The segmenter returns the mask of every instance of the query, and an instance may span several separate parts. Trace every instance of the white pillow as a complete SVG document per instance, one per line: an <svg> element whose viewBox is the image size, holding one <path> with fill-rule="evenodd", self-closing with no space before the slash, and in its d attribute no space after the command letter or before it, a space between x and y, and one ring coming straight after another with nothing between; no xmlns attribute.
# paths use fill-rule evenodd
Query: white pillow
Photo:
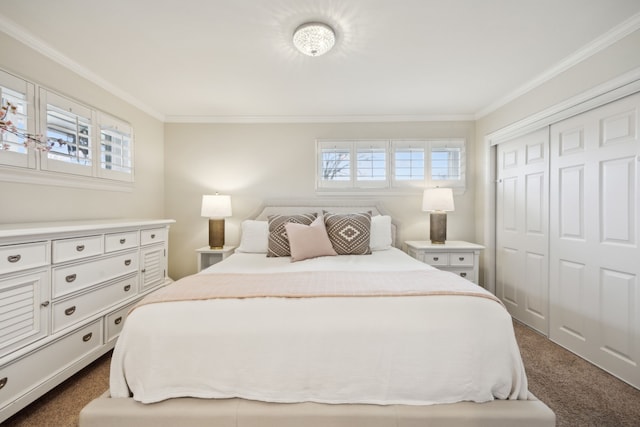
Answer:
<svg viewBox="0 0 640 427"><path fill-rule="evenodd" d="M241 239L239 247L235 250L238 252L251 253L267 253L268 247L268 236L269 234L267 221L246 220L241 223Z"/></svg>
<svg viewBox="0 0 640 427"><path fill-rule="evenodd" d="M373 251L386 250L391 248L392 246L391 217L387 215L376 215L371 218L370 248Z"/></svg>

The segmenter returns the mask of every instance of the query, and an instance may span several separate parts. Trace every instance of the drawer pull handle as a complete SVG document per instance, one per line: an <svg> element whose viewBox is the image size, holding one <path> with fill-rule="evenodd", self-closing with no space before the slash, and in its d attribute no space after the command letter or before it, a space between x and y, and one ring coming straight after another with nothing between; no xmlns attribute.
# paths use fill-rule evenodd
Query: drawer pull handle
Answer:
<svg viewBox="0 0 640 427"><path fill-rule="evenodd" d="M42 306L40 307L45 307L49 306L50 302L48 301L46 301L40 304Z"/></svg>
<svg viewBox="0 0 640 427"><path fill-rule="evenodd" d="M156 235L155 234L151 234L150 237L151 239L155 239Z"/></svg>
<svg viewBox="0 0 640 427"><path fill-rule="evenodd" d="M438 261L439 259L439 257L433 257L434 262L435 261Z"/></svg>
<svg viewBox="0 0 640 427"><path fill-rule="evenodd" d="M8 381L8 377L3 377L5 378L0 379L0 389L4 388Z"/></svg>
<svg viewBox="0 0 640 427"><path fill-rule="evenodd" d="M131 289L131 285L125 285L124 287L124 291L127 292Z"/></svg>
<svg viewBox="0 0 640 427"><path fill-rule="evenodd" d="M467 274L466 272L462 272L461 274L460 272L460 276L464 278L465 276L466 278Z"/></svg>
<svg viewBox="0 0 640 427"><path fill-rule="evenodd" d="M77 245L76 248L77 251L80 252L81 252L85 249L85 245Z"/></svg>
<svg viewBox="0 0 640 427"><path fill-rule="evenodd" d="M92 338L92 334L91 332L83 336L82 340L84 341L82 342L87 342Z"/></svg>
<svg viewBox="0 0 640 427"><path fill-rule="evenodd" d="M21 255L19 254L17 255L11 255L7 257L8 262L12 263L16 263L16 262L20 261L21 257Z"/></svg>
<svg viewBox="0 0 640 427"><path fill-rule="evenodd" d="M459 257L459 261L464 261L465 257Z"/></svg>
<svg viewBox="0 0 640 427"><path fill-rule="evenodd" d="M64 310L65 315L69 316L73 314L76 310L76 306L72 306Z"/></svg>
<svg viewBox="0 0 640 427"><path fill-rule="evenodd" d="M127 267L128 266L131 264L131 259L128 259L124 261L124 263Z"/></svg>
<svg viewBox="0 0 640 427"><path fill-rule="evenodd" d="M76 274L73 274L66 276L65 279L67 283L70 283L76 280L77 275Z"/></svg>
<svg viewBox="0 0 640 427"><path fill-rule="evenodd" d="M121 316L117 318L114 321L115 324L118 325L122 322L122 318Z"/></svg>
<svg viewBox="0 0 640 427"><path fill-rule="evenodd" d="M119 241L120 244L124 244L126 241L126 239L125 238L121 238Z"/></svg>

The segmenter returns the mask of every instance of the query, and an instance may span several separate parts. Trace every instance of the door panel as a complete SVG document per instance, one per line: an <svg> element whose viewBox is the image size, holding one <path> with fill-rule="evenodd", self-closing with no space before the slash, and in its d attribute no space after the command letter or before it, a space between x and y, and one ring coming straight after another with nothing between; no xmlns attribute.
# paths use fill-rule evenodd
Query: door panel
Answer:
<svg viewBox="0 0 640 427"><path fill-rule="evenodd" d="M536 329L544 334L548 334L548 171L549 158L548 128L544 129L499 145L497 151L498 158L497 209L496 263L496 292L514 318Z"/></svg>
<svg viewBox="0 0 640 427"><path fill-rule="evenodd" d="M638 136L638 112L640 108L640 94L636 94L552 125L550 145L550 253L550 338L560 344L634 385L640 388L640 313L640 290L638 286L640 271L640 249L638 245L638 155L640 151L640 140Z"/></svg>

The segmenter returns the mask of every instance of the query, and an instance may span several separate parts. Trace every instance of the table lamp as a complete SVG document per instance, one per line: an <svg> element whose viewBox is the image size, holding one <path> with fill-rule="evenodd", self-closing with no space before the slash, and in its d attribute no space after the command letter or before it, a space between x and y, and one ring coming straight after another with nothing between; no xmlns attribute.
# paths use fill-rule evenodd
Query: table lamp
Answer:
<svg viewBox="0 0 640 427"><path fill-rule="evenodd" d="M433 188L424 190L422 211L430 212L430 239L432 244L444 244L446 240L447 222L447 211L454 211L454 206L453 193L451 188Z"/></svg>
<svg viewBox="0 0 640 427"><path fill-rule="evenodd" d="M229 195L222 195L217 194L213 195L203 195L202 200L201 216L209 218L209 245L211 249L221 249L224 247L225 239L225 217L228 217L232 215L231 203Z"/></svg>

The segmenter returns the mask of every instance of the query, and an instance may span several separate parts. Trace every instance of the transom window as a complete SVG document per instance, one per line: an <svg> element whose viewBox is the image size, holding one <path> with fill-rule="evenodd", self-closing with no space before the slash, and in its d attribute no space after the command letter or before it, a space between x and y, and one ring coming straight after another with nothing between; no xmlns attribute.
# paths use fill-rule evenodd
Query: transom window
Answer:
<svg viewBox="0 0 640 427"><path fill-rule="evenodd" d="M465 140L460 138L444 138L440 139L394 140L317 140L317 165L316 186L319 191L336 190L343 191L356 190L419 188L440 186L465 188Z"/></svg>
<svg viewBox="0 0 640 427"><path fill-rule="evenodd" d="M128 123L11 74L0 70L0 96L2 105L11 110L4 121L12 121L5 131L0 133L0 179L21 182L55 182L61 185L89 187L114 187L103 179L133 183L133 131ZM44 142L38 146L32 145L33 139L23 138L26 134ZM40 105L38 123L36 119L36 105ZM16 168L2 168L9 165Z"/></svg>

